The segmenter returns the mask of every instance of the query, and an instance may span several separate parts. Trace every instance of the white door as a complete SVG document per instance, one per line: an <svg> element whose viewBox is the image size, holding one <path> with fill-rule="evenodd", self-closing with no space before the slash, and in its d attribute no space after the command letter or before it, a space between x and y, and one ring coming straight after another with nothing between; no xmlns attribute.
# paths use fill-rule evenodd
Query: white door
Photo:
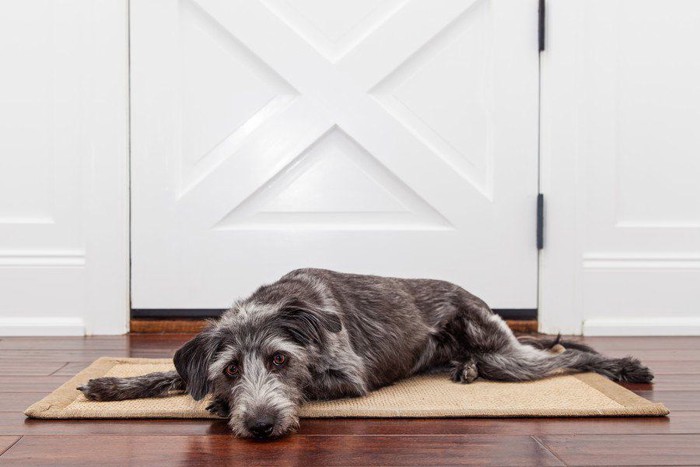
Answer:
<svg viewBox="0 0 700 467"><path fill-rule="evenodd" d="M308 266L392 276L441 278L460 284L499 308L536 308L537 254L535 243L537 176L538 63L536 0L139 0L131 2L132 182L132 306L136 308L224 308L240 296L292 269Z"/></svg>

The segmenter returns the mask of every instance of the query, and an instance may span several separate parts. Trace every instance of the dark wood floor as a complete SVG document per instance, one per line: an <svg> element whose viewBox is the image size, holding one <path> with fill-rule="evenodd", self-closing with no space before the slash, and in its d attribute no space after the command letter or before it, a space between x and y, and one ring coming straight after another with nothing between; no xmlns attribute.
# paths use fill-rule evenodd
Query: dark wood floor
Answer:
<svg viewBox="0 0 700 467"><path fill-rule="evenodd" d="M657 373L657 384L631 386L635 392L653 400L664 402L673 413L665 418L515 419L371 419L303 420L299 433L274 442L259 442L234 439L228 434L225 422L204 420L46 421L24 419L23 409L45 395L100 356L170 357L176 348L188 339L188 335L132 335L116 337L66 338L0 338L0 464L37 465L83 464L96 465L180 465L215 464L334 465L406 464L433 465L453 464L506 465L700 465L700 338L589 338L584 340L610 355L621 356L631 354L643 358Z"/></svg>

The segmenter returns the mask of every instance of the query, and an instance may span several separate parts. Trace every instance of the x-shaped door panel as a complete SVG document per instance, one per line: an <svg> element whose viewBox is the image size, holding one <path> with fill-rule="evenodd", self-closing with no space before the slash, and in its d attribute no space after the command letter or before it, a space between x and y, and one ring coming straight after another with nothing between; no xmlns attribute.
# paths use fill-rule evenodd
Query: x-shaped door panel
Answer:
<svg viewBox="0 0 700 467"><path fill-rule="evenodd" d="M257 213L249 210L255 205L266 210L263 198L281 187L268 188L274 179L277 183L312 150L334 145L324 137L353 141L343 156L374 159L374 166L358 171L381 186L396 181L402 189L392 191L403 205L389 213L414 212L419 215L407 224L388 222L384 225L432 228L449 226L439 208L441 198L469 186L488 200L491 196L490 122L489 5L484 1L424 2L395 2L382 10L367 31L357 31L353 47L344 46L341 58L327 53L329 46L308 42L313 35L302 28L312 27L290 13L294 8L287 2L272 2L198 0L182 9L196 21L209 22L222 46L232 48L231 60L243 60L272 87L267 103L195 164L180 192L180 207L188 218L206 215L200 222L220 228L258 227L262 228L307 225L303 218L315 218L313 225L323 225L322 215L310 216L303 208L305 199L299 198L279 214L279 222L271 222L272 214L263 212L267 222L245 222ZM445 75L447 92L434 87L435 75L458 60L464 60L459 76ZM248 184L227 185L228 175L246 170ZM440 188L422 181L425 171L435 172L444 183ZM362 216L348 215L348 227L362 225ZM381 216L367 216L367 228L373 227ZM444 99L436 105L424 99L431 95ZM466 119L457 119L453 109L461 109ZM411 39L397 43L397 38L406 37L405 31L411 31ZM214 191L221 204L213 207L211 202ZM294 208L302 209L295 223ZM207 211L197 208L206 201ZM334 223L341 218L335 210ZM461 94L449 96L456 88ZM417 21L429 15L430 21Z"/></svg>

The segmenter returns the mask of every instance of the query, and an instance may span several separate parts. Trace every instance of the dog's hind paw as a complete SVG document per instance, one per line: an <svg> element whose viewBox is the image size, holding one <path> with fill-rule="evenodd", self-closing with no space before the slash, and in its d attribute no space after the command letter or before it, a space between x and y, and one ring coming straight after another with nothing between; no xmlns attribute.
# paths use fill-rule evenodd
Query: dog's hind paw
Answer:
<svg viewBox="0 0 700 467"><path fill-rule="evenodd" d="M639 360L632 357L627 357L620 359L620 369L618 375L617 380L621 382L636 383L651 383L654 378L653 372L647 367L642 364Z"/></svg>
<svg viewBox="0 0 700 467"><path fill-rule="evenodd" d="M453 361L450 376L453 381L458 383L467 384L472 383L478 376L478 372L476 363L472 358L464 362Z"/></svg>
<svg viewBox="0 0 700 467"><path fill-rule="evenodd" d="M79 390L84 394L87 399L94 401L102 401L119 400L119 388L117 382L117 378L105 377L88 380L90 381L77 388Z"/></svg>

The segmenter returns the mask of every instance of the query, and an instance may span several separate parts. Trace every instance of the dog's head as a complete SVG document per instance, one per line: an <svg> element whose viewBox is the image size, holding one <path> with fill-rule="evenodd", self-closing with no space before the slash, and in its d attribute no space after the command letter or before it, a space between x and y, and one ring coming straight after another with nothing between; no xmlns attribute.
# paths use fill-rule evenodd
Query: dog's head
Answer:
<svg viewBox="0 0 700 467"><path fill-rule="evenodd" d="M341 321L336 314L296 298L290 298L273 305L251 301L238 303L219 320L179 349L175 355L174 362L178 372L185 382L188 391L197 401L209 394L215 398L217 405L228 409L229 425L236 435L244 437L276 437L295 430L298 426L298 409L304 398L304 390L312 381L311 366L333 334L341 331Z"/></svg>

